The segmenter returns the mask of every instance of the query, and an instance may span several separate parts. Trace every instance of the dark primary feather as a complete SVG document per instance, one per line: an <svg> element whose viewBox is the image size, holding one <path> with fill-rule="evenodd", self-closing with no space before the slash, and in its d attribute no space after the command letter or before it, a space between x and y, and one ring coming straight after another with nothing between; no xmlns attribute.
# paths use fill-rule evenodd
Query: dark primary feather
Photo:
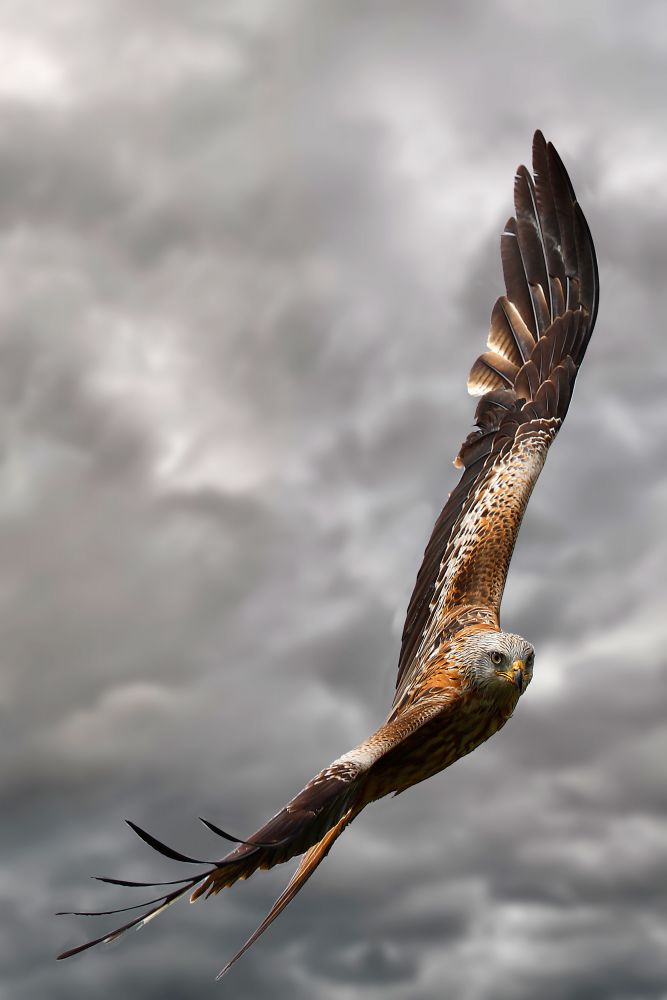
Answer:
<svg viewBox="0 0 667 1000"><path fill-rule="evenodd" d="M551 287L552 317L561 314L565 309L566 275L555 201L554 185L550 179L549 156L547 145L541 133L536 133L533 148L533 166L535 178L536 199L541 222L542 235L548 273Z"/></svg>
<svg viewBox="0 0 667 1000"><path fill-rule="evenodd" d="M433 529L407 610L399 659L395 705L399 701L418 665L414 662L431 622L432 605L452 536L468 501L498 453L500 441L506 444L512 427L516 430L529 416L536 420L556 411L562 421L566 411L573 385L596 319L599 294L598 272L592 238L565 168L552 144L546 142L541 132L536 132L533 144L534 181L525 167L519 168L515 188L516 217L509 220L501 237L501 255L507 295L499 297L493 309L487 351L474 362L469 379L469 391L481 395L476 414L477 429L465 441L455 463L464 470L460 481L450 495ZM510 411L528 401L519 424L510 420ZM540 391L546 378L550 387Z"/></svg>
<svg viewBox="0 0 667 1000"><path fill-rule="evenodd" d="M224 858L227 866L217 865L193 892L193 900L202 895L214 894L231 885L240 876L233 865L242 866L238 869L245 879L256 870L272 868L303 852L320 839L348 808L350 795L354 792L356 780L364 769L355 770L347 766L339 766L335 763L315 776L295 797L249 838L250 848L243 843Z"/></svg>
<svg viewBox="0 0 667 1000"><path fill-rule="evenodd" d="M159 886L183 884L187 882L191 882L191 878L184 878L175 880L151 882L135 881L109 877L90 876L95 880L103 883L128 887L155 887Z"/></svg>
<svg viewBox="0 0 667 1000"><path fill-rule="evenodd" d="M537 288L541 289L543 306L539 311L539 332L543 332L554 317L551 305L551 293L549 281L542 228L537 207L536 193L532 177L524 166L520 166L516 174L514 195L515 200L517 239L526 276L530 287L534 305L538 295Z"/></svg>
<svg viewBox="0 0 667 1000"><path fill-rule="evenodd" d="M109 910L91 911L59 911L54 915L87 916L107 916L138 909L142 909L158 902L163 903L166 897L166 893L162 895L148 900L141 901L141 903L133 904L127 906L114 908ZM144 913L142 919L146 918Z"/></svg>
<svg viewBox="0 0 667 1000"><path fill-rule="evenodd" d="M294 896L326 855L334 841L364 804L362 792L365 780L379 759L442 710L442 700L430 699L421 702L404 713L399 720L388 721L364 743L320 772L284 807L252 836L207 870L173 882L145 883L107 877L95 877L100 881L128 887L179 885L176 890L140 904L98 911L71 911L83 916L103 916L139 908L149 908L123 925L58 955L59 959L69 958L100 944L114 941L132 928L141 926L158 915L187 893L192 892L192 901L203 895L214 894L261 869L270 868L300 854L304 856L292 880L255 933L232 961L230 966L273 921ZM128 823L135 834L153 849L175 861L188 864L193 860L168 846L133 823ZM205 825L217 835L219 828L205 820Z"/></svg>
<svg viewBox="0 0 667 1000"><path fill-rule="evenodd" d="M180 885L178 889L142 903L131 906L108 910L94 911L60 911L57 915L103 916L138 908L152 907L129 922L83 944L70 949L57 956L58 960L66 959L83 952L99 944L112 942L134 927L139 927L156 916L203 881L209 874L208 870L187 878L163 882L139 882L108 877L93 876L97 881L127 887L151 887L171 885ZM127 824L139 838L154 850L170 859L183 863L212 864L218 867L228 864L225 859L219 862L202 862L184 855L163 843L131 821L127 820Z"/></svg>
<svg viewBox="0 0 667 1000"><path fill-rule="evenodd" d="M228 833L216 825L202 817L199 817L200 822L216 835L229 842L252 847L265 848L274 848L280 846L286 842L288 838L284 838L268 842L263 842L255 840L244 840Z"/></svg>
<svg viewBox="0 0 667 1000"><path fill-rule="evenodd" d="M181 897L197 884L198 878L194 879L183 887L161 898L158 905L121 926L96 938L68 950L57 956L59 961L79 954L99 944L112 942L134 927L138 927L150 919L156 916ZM88 915L104 915L104 911Z"/></svg>
<svg viewBox="0 0 667 1000"><path fill-rule="evenodd" d="M215 864L215 862L208 860L194 859L179 852L161 842L151 834L145 831L130 820L126 820L127 825L134 831L137 836L155 850L171 860L187 863L202 864Z"/></svg>
<svg viewBox="0 0 667 1000"><path fill-rule="evenodd" d="M531 334L536 340L539 328L537 322L529 284L518 238L517 224L515 218L510 218L501 237L501 257L504 279L509 299L514 303Z"/></svg>
<svg viewBox="0 0 667 1000"><path fill-rule="evenodd" d="M189 857L167 845L131 821L126 821L135 834L152 849L173 861L188 864L209 864L211 868L187 878L166 882L146 883L108 877L95 877L99 881L127 887L143 887L179 885L174 891L139 904L97 911L61 911L61 915L104 916L141 908L149 908L127 923L90 941L61 953L59 959L71 957L97 945L115 940L127 931L152 919L187 893L195 890L193 899L202 894L216 893L241 878L246 878L259 868L270 868L306 851L332 828L348 810L348 799L356 779L364 770L347 761L338 766L336 762L309 782L294 798L248 840L236 839L208 820L201 820L211 832L240 845L219 862L203 861ZM273 919L287 902L283 903L268 923Z"/></svg>

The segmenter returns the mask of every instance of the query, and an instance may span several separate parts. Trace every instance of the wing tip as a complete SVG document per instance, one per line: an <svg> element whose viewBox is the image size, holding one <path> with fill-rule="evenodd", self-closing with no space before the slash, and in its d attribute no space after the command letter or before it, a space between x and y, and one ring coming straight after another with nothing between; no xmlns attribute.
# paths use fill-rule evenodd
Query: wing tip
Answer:
<svg viewBox="0 0 667 1000"><path fill-rule="evenodd" d="M216 862L208 860L196 859L185 855L168 846L130 820L126 819L125 822L133 831L137 836L155 851L170 859L185 863L198 864L215 864Z"/></svg>

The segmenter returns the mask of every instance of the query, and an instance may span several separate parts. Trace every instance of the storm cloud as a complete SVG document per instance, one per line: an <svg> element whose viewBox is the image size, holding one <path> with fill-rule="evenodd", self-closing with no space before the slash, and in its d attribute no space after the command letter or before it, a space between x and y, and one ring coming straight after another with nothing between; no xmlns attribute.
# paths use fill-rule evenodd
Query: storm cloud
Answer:
<svg viewBox="0 0 667 1000"><path fill-rule="evenodd" d="M0 828L0 993L15 999L88 997L175 1000L227 988L234 996L483 1000L659 1000L667 989L667 534L667 366L663 330L667 304L666 12L663 4L574 3L337 2L63 0L51 6L25 0L0 5L0 302L1 519ZM94 934L92 922L52 913L135 901L86 875L179 878L122 825L126 816L194 856L220 854L197 815L247 835L326 764L380 724L391 701L403 614L432 524L457 476L450 464L473 419L465 378L485 339L492 304L502 289L498 236L512 208L512 180L538 126L557 144L596 239L601 278L600 315L566 423L532 498L505 592L504 625L535 642L535 680L508 728L450 771L361 815L291 909L220 986L212 978L261 918L288 878L282 870L263 874L204 905L176 907L140 935L57 966L54 955Z"/></svg>

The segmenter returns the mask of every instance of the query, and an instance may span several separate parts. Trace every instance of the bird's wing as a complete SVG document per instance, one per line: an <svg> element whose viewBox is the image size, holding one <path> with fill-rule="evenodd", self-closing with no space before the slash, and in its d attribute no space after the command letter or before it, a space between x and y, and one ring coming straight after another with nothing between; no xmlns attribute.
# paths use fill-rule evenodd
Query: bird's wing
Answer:
<svg viewBox="0 0 667 1000"><path fill-rule="evenodd" d="M521 165L516 174L514 196L516 216L509 219L501 238L501 253L506 292L493 306L487 351L475 361L467 381L470 394L481 396L475 415L476 428L463 443L455 464L465 470L434 526L408 607L399 662L395 704L400 701L435 642L474 615L497 627L500 603L510 560L523 514L551 443L566 415L575 379L595 323L598 303L598 273L592 237L566 171L554 146L536 131L533 144L533 174Z"/></svg>
<svg viewBox="0 0 667 1000"><path fill-rule="evenodd" d="M439 692L410 705L399 717L388 721L364 742L339 758L318 774L285 806L246 841L233 837L212 823L203 821L210 831L225 839L239 843L237 847L207 870L182 879L153 883L103 877L99 881L127 887L178 886L153 899L114 910L75 912L79 916L105 916L130 910L144 911L113 930L62 953L58 959L68 958L101 944L116 940L131 928L143 926L163 912L184 895L191 893L191 902L203 895L214 895L239 880L248 878L259 869L268 869L306 852L297 872L264 921L223 971L227 970L269 926L294 897L329 851L334 841L369 800L365 783L375 765L439 714L446 713L451 706L451 696L444 692ZM198 865L207 863L182 854L161 842L133 823L128 823L136 834L156 851L174 861Z"/></svg>
<svg viewBox="0 0 667 1000"><path fill-rule="evenodd" d="M328 823L319 823L320 831L326 830L314 844L311 835L310 844L290 882L275 902L268 914L239 950L216 977L221 978L268 928L297 894L327 855L342 832L369 801L395 790L381 779L373 785L372 779L366 784L364 779L369 778L375 765L379 764L414 736L420 739L426 725L437 716L444 721L452 708L453 698L447 691L441 691L410 705L398 716L389 720L360 746L337 760L324 772L311 781L297 799L307 797L308 791L322 781L322 775L354 773L358 787L343 797L338 796L338 808L328 816ZM195 893L219 891L213 880L209 886L204 883ZM271 832L271 820L253 839Z"/></svg>

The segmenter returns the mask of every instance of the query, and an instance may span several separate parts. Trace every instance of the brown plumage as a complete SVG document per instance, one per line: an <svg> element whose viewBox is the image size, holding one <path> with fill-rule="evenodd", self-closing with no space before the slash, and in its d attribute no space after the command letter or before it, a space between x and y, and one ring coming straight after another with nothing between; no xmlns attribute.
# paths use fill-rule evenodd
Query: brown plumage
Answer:
<svg viewBox="0 0 667 1000"><path fill-rule="evenodd" d="M516 174L514 197L516 216L508 221L500 241L506 294L498 299L492 311L488 348L474 363L468 381L469 392L480 397L476 412L476 429L467 436L454 463L464 471L435 524L409 604L402 639L395 698L388 719L372 736L315 776L298 795L246 841L235 838L204 819L211 832L237 845L220 862L198 862L171 849L131 823L133 830L153 848L175 861L211 865L193 877L162 883L141 883L105 878L99 880L126 886L178 886L142 906L150 908L114 931L62 953L62 959L113 939L152 918L188 892L193 900L214 895L237 881L303 853L298 870L261 925L220 974L224 974L284 909L319 865L343 830L366 805L392 792L396 794L443 769L485 741L506 723L532 676L533 649L525 639L500 631L499 612L506 576L524 511L550 446L567 413L576 376L594 326L598 300L598 275L592 239L565 169L553 146L537 131L533 145L533 175L523 166Z"/></svg>

